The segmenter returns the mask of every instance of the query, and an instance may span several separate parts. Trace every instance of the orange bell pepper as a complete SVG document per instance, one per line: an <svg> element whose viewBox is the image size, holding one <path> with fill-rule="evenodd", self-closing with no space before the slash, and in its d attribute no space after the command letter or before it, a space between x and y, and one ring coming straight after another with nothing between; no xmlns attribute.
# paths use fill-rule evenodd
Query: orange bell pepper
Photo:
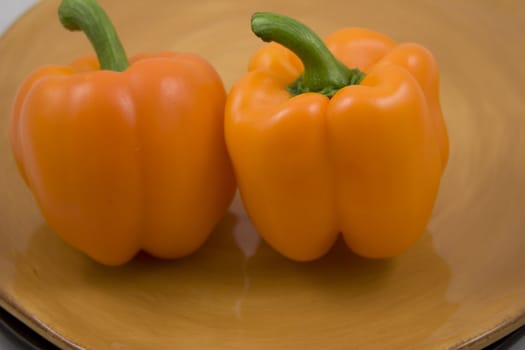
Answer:
<svg viewBox="0 0 525 350"><path fill-rule="evenodd" d="M269 13L257 13L252 18L252 31L265 41L273 41L256 52L250 62L248 74L235 84L227 100L225 127L226 142L234 167L241 196L248 214L261 235L269 244L286 257L300 261L312 260L324 256L341 233L350 250L364 257L381 258L396 256L415 243L423 233L430 218L448 156L448 137L438 98L438 68L430 52L418 44L397 44L386 36L366 29L350 28L340 30L327 38L326 43L304 25L287 17Z"/></svg>
<svg viewBox="0 0 525 350"><path fill-rule="evenodd" d="M100 263L117 266L128 261L141 249L157 257L172 258L188 255L201 246L228 208L236 188L233 172L224 141L223 113L226 94L221 79L209 63L196 55L170 53L144 54L128 60L115 31L105 13L94 0L63 0L58 13L65 28L85 31L96 51L99 58L82 58L68 66L50 66L37 70L22 84L14 103L10 133L13 152L21 174L32 191L48 224L67 242Z"/></svg>

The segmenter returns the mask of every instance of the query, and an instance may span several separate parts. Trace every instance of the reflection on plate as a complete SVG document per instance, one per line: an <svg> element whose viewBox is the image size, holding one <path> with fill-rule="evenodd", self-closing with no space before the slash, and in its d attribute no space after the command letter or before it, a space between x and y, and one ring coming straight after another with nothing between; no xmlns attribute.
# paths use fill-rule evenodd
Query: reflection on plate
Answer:
<svg viewBox="0 0 525 350"><path fill-rule="evenodd" d="M341 349L480 349L525 323L525 255L525 221L522 210L525 206L525 102L522 97L525 73L522 68L523 46L511 44L521 42L520 25L525 22L525 4L517 1L480 2L476 0L456 1L332 1L329 6L318 0L308 2L267 0L263 3L220 0L214 2L151 0L146 3L121 0L100 1L114 20L129 54L166 49L195 52L212 61L228 87L243 74L248 57L261 43L249 31L249 17L253 11L264 10L294 15L324 36L345 25L365 26L387 33L399 41L418 41L435 53L442 71L442 103L450 134L452 153L428 232L413 248L400 257L385 261L370 261L351 255L340 241L324 259L303 265L284 259L260 241L242 209L239 197L203 249L189 258L165 263L140 254L132 263L120 268L102 268L68 247L52 233L43 220L32 196L20 179L11 156L6 131L0 135L0 304L60 347L132 349L212 348L217 349ZM83 35L63 31L56 18L57 1L43 1L16 23L0 41L0 129L7 130L9 107L19 83L31 70L45 63L65 63L80 55L92 53Z"/></svg>

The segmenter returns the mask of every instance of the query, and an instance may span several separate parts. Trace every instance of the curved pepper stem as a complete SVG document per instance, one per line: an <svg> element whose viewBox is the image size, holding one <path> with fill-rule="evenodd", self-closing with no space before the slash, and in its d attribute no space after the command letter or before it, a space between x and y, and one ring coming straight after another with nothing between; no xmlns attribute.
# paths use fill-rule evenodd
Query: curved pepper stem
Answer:
<svg viewBox="0 0 525 350"><path fill-rule="evenodd" d="M366 75L358 69L350 69L334 57L320 38L310 29L303 24L287 16L265 12L252 14L251 24L252 30L256 36L267 42L274 41L286 47L295 53L301 60L305 69L303 75L287 88L293 96L309 92L316 92L331 97L339 90L346 86L359 84Z"/></svg>
<svg viewBox="0 0 525 350"><path fill-rule="evenodd" d="M101 69L122 72L129 66L129 63L125 51L111 22L104 10L99 5L96 0L62 0L58 13L60 21L65 28L72 31L83 31L87 36L96 52Z"/></svg>

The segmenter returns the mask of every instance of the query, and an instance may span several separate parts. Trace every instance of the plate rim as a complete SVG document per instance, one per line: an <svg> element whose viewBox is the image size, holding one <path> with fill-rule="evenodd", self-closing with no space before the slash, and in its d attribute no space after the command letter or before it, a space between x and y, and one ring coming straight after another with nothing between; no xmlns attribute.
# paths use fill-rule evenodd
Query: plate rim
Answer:
<svg viewBox="0 0 525 350"><path fill-rule="evenodd" d="M82 347L69 340L43 321L31 315L26 308L20 305L15 302L0 289L0 306L10 314L28 327L36 333L54 345L62 349L77 350L82 350Z"/></svg>
<svg viewBox="0 0 525 350"><path fill-rule="evenodd" d="M9 313L52 344L62 349L75 350L81 350L85 348L65 337L41 320L35 317L29 316L31 315L26 308L17 304L0 289L0 306ZM525 310L518 312L515 317L509 317L487 330L458 343L454 344L445 350L465 350L482 349L500 340L516 331L525 325Z"/></svg>

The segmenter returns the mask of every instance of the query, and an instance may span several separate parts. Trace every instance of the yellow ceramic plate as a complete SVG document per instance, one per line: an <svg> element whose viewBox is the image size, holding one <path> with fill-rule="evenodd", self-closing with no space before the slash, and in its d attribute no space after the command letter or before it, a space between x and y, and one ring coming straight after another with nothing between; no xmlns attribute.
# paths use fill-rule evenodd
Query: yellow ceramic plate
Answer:
<svg viewBox="0 0 525 350"><path fill-rule="evenodd" d="M130 54L168 49L200 53L215 65L228 87L243 74L248 57L262 43L249 32L249 16L256 10L276 11L297 17L324 36L342 26L363 26L382 31L400 41L416 41L428 47L438 58L442 74L442 102L450 133L452 154L427 234L403 256L387 261L367 261L348 253L341 243L321 261L303 264L286 261L260 241L237 200L205 247L191 258L163 263L142 255L121 269L101 267L65 245L46 226L30 193L18 175L9 148L7 135L9 108L19 82L32 70L45 63L66 63L77 56L93 52L84 36L63 31L56 17L57 1L43 1L16 23L0 41L0 303L58 346L69 348L122 349L478 349L525 323L525 77L523 29L525 22L525 3L520 0L427 0L237 1L106 0L101 2L113 19Z"/></svg>

